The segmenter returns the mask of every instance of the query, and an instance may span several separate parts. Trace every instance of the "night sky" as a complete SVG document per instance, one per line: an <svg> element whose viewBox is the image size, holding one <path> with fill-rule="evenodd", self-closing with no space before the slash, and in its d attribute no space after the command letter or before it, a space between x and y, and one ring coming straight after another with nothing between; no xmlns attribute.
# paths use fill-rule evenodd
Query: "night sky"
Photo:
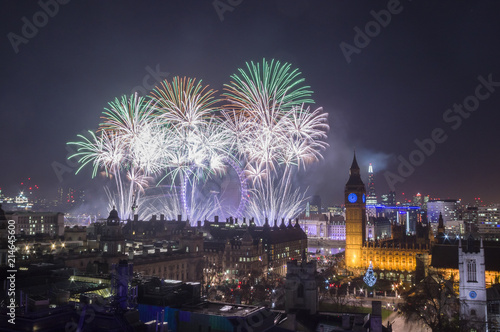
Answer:
<svg viewBox="0 0 500 332"><path fill-rule="evenodd" d="M467 202L478 196L488 203L500 202L500 133L499 129L500 91L500 1L486 1L277 1L223 0L215 3L230 10L217 12L212 1L68 1L55 10L54 1L42 0L50 4L51 15L41 14L42 6L35 1L1 1L2 59L0 111L1 115L2 159L0 163L0 186L6 194L15 195L21 182L31 177L47 195L55 194L57 186L98 187L100 179L90 180L90 172L74 175L75 168L66 163L66 142L76 140L76 135L86 130L97 128L103 108L115 98L144 86L155 83L149 72L159 70L161 79L179 76L196 77L220 92L228 77L247 62L274 58L299 68L314 93L315 106L329 112L329 147L324 152L324 160L312 166L297 180L313 194L320 194L325 205L343 202L343 191L355 148L365 180L369 162L374 165L377 194L388 192L387 174L401 176L393 189L411 195L418 192L441 198L461 198ZM425 155L417 150L416 140L428 142L433 136L440 142ZM399 157L408 160L411 156L418 165L412 172L398 171ZM35 19L40 27L36 33L23 26ZM56 176L53 165L68 167L60 177ZM453 111L454 105L464 104L462 115ZM378 14L385 27L373 22Z"/></svg>

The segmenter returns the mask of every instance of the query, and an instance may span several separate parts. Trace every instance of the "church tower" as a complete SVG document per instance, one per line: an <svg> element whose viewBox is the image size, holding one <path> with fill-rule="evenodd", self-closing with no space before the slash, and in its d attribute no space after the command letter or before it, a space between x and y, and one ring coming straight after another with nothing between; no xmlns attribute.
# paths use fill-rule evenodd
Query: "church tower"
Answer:
<svg viewBox="0 0 500 332"><path fill-rule="evenodd" d="M345 188L345 208L346 236L345 259L347 268L364 268L361 255L362 250L361 250L366 237L366 191L365 186L360 177L360 169L357 163L355 153L350 170L350 176Z"/></svg>
<svg viewBox="0 0 500 332"><path fill-rule="evenodd" d="M459 239L459 287L460 309L460 318L468 322L471 328L475 328L478 331L487 331L487 301L485 279L485 272L484 251L482 239L480 241L480 248L475 247L472 235L470 235L465 246L462 247L462 243Z"/></svg>

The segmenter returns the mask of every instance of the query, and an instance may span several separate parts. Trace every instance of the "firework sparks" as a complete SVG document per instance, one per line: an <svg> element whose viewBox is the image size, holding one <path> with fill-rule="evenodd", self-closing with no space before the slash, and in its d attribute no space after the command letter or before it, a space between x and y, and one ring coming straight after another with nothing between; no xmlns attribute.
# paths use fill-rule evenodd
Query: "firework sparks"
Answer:
<svg viewBox="0 0 500 332"><path fill-rule="evenodd" d="M321 151L326 148L327 114L320 108L313 110L303 104L312 102L312 93L297 69L292 69L290 64L263 60L261 64L247 63L247 69L238 69L238 74L232 75L230 84L225 85L225 93L221 96L230 104L220 110L215 92L194 79L176 77L170 82L165 81L146 98L135 95L115 99L103 113L102 121L96 133L90 131L90 137L79 135L80 141L67 143L78 146L77 153L70 157L77 157L80 164L77 174L85 165L93 165L93 178L101 168L115 180L116 190L106 189L111 204L116 205L122 217L127 216L138 197L145 194L152 183L163 184L170 192L162 195L169 200L144 196L140 214L157 212L175 217L179 213L194 222L218 213L240 216L247 215L255 217L260 225L266 219L294 218L300 211L306 197L292 182L294 175L309 164L322 158ZM236 171L241 193L237 210L227 209L218 190L211 190L201 201L196 192L206 190L206 182L225 175L229 168Z"/></svg>
<svg viewBox="0 0 500 332"><path fill-rule="evenodd" d="M313 91L308 90L310 86L299 86L306 80L300 77L301 71L291 69L291 64L286 63L282 64L278 61L267 62L264 58L262 62L262 66L258 63L251 62L246 64L248 70L238 69L239 75L235 74L231 76L232 80L230 84L225 85L226 92L224 95L232 102L227 106L230 108L235 108L252 113L259 110L266 112L270 109L272 104L278 101L281 103L280 108L284 110L288 110L294 106L298 106L305 103L315 103L310 97Z"/></svg>
<svg viewBox="0 0 500 332"><path fill-rule="evenodd" d="M234 111L224 113L228 130L232 131L234 139L233 145L237 150L237 154L242 157L246 172L251 180L253 196L250 200L250 210L261 225L266 217L271 219L290 218L298 214L306 196L292 186L291 180L294 173L302 166L305 170L306 164L321 159L321 152L328 144L323 141L329 128L326 113L322 113L322 109L311 111L309 107L304 107L304 102L312 102L310 97L312 93L307 86L301 86L304 80L297 69L292 70L290 65L272 61L269 63L264 60L261 64L247 63L247 71L239 68L239 75L232 75L233 82L225 86L226 93L224 95L230 103L227 107ZM243 129L244 134L239 132Z"/></svg>

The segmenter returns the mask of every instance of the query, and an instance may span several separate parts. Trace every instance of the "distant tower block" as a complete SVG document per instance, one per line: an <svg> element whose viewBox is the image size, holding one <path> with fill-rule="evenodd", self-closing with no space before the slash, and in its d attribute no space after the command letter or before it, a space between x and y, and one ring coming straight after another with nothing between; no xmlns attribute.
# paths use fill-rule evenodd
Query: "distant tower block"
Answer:
<svg viewBox="0 0 500 332"><path fill-rule="evenodd" d="M366 198L367 212L369 217L375 217L376 215L376 210L375 206L377 203L377 199L374 182L374 177L372 164L370 162L368 169L368 194Z"/></svg>

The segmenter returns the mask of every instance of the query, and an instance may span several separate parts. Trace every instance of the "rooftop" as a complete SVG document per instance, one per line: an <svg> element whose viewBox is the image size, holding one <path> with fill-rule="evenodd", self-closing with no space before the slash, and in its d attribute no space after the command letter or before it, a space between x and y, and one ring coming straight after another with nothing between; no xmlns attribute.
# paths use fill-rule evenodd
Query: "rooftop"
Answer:
<svg viewBox="0 0 500 332"><path fill-rule="evenodd" d="M205 314L222 316L227 317L245 317L261 310L265 310L265 307L260 307L249 305L237 305L219 302L211 302L205 301L192 305L185 305L181 308L186 311L201 313Z"/></svg>

